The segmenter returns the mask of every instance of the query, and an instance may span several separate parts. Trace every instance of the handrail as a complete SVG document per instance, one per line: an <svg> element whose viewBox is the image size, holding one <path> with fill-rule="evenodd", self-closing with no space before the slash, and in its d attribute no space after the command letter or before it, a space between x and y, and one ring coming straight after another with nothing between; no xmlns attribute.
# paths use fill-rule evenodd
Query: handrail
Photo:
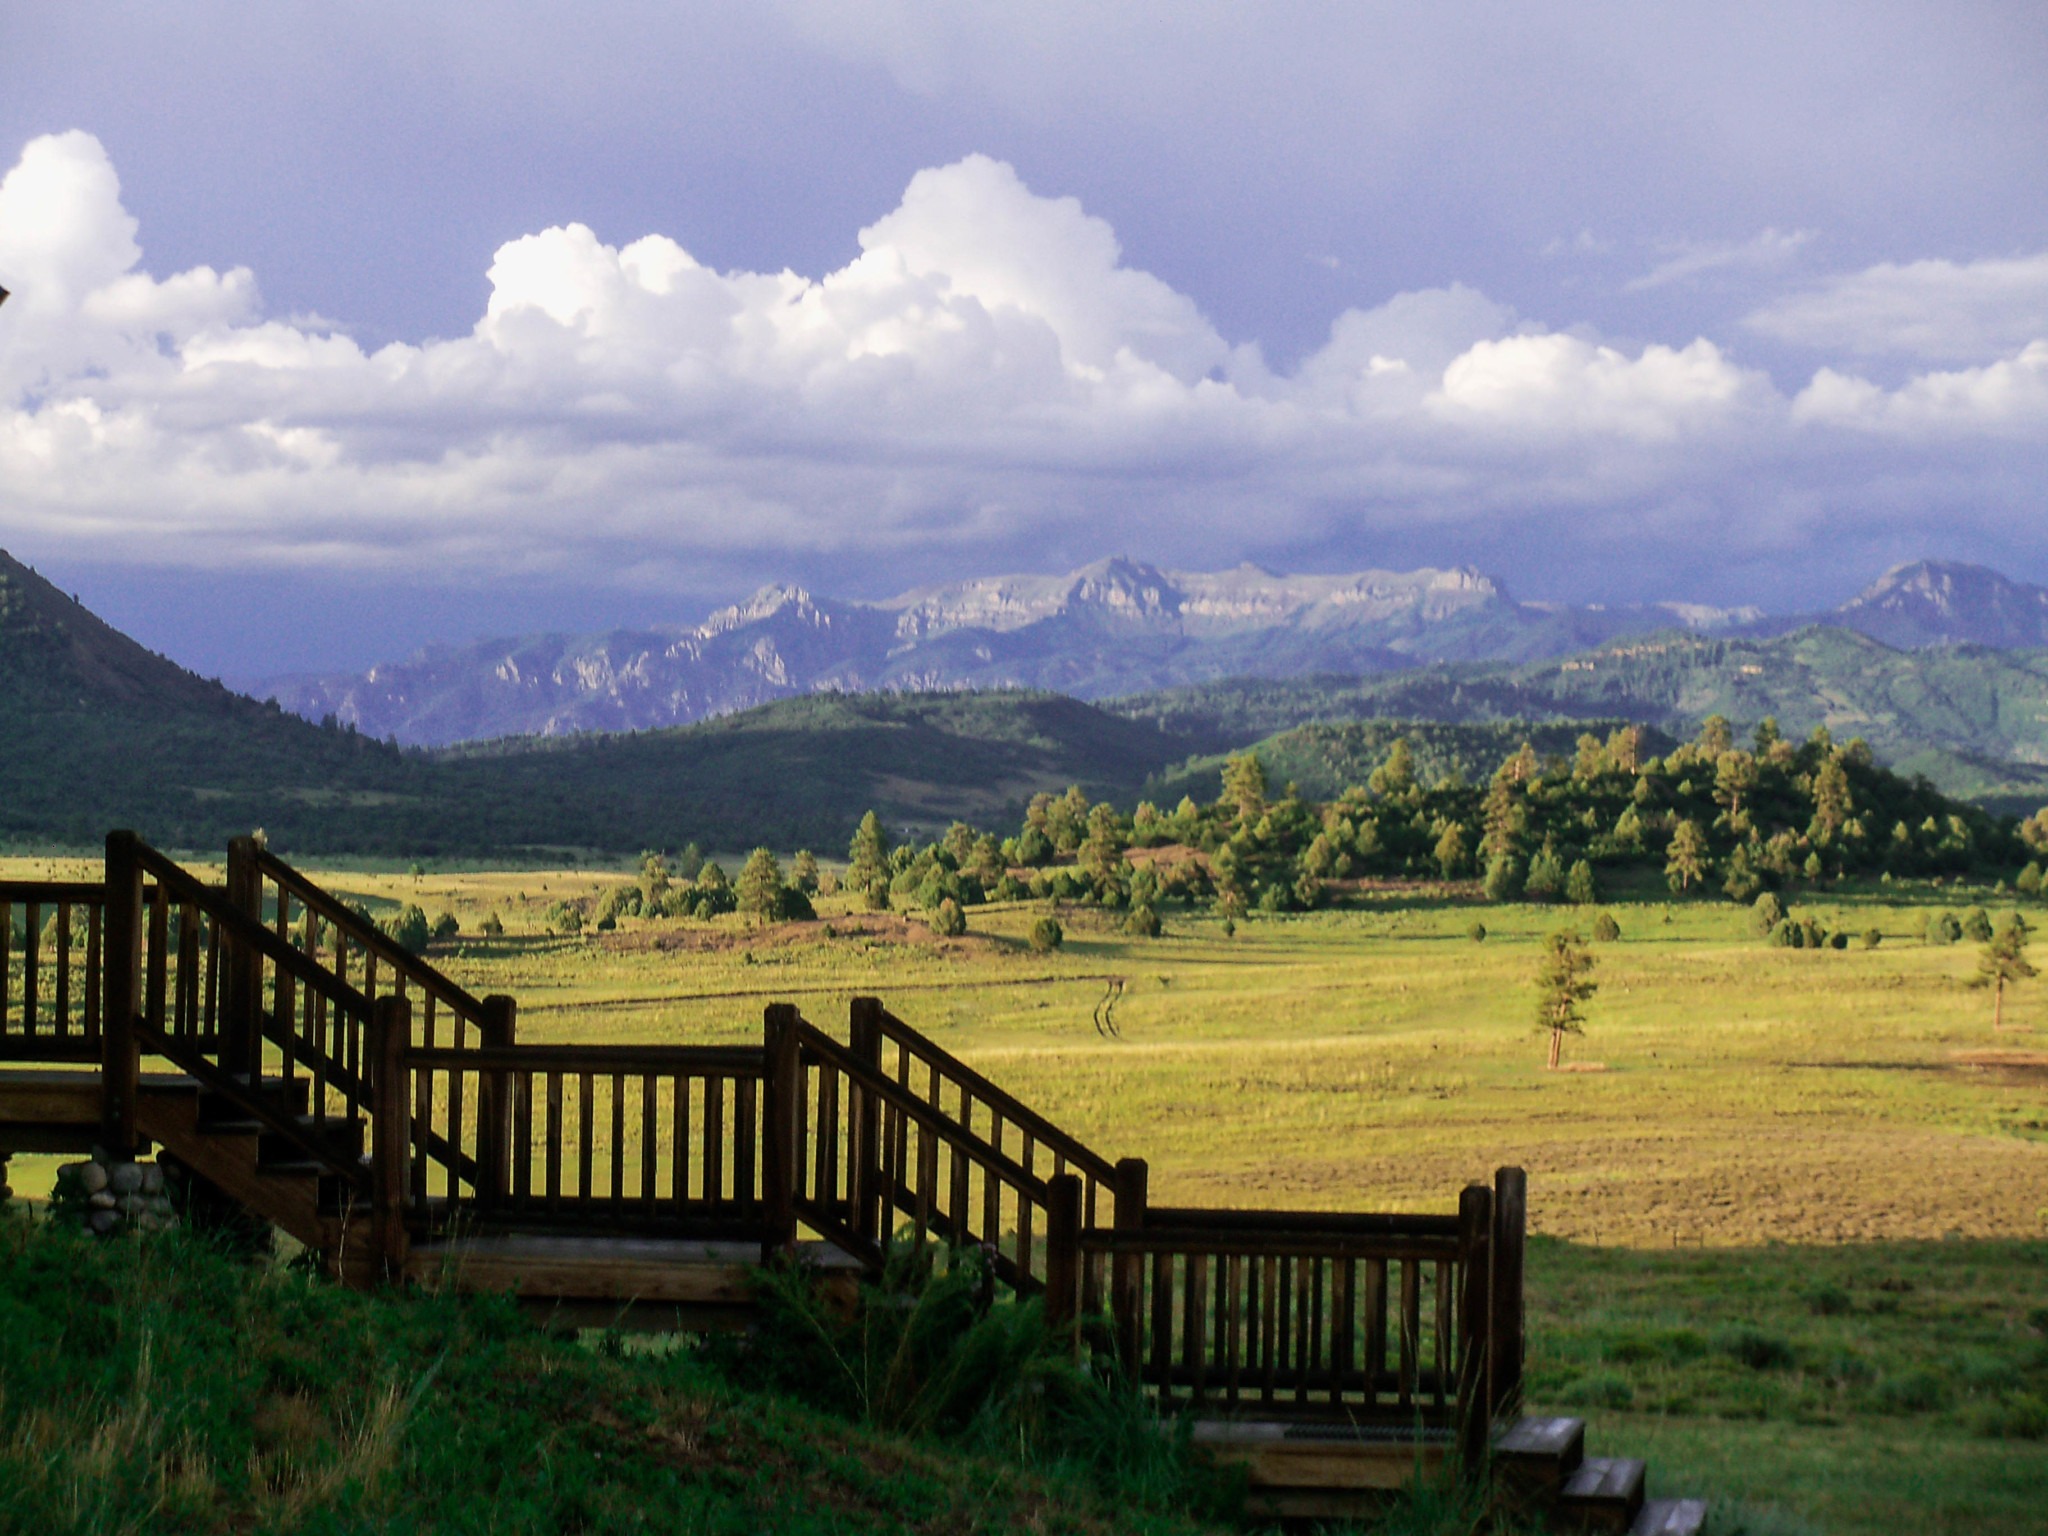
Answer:
<svg viewBox="0 0 2048 1536"><path fill-rule="evenodd" d="M49 880L0 880L0 904L26 904L85 903L104 898L105 886L103 881L84 882Z"/></svg>
<svg viewBox="0 0 2048 1536"><path fill-rule="evenodd" d="M207 885L146 844L137 844L137 863L167 891L177 894L229 928L237 942L246 943L261 956L291 972L294 978L312 987L337 1004L368 1015L372 1000L232 905L221 888Z"/></svg>
<svg viewBox="0 0 2048 1536"><path fill-rule="evenodd" d="M256 848L253 861L257 872L291 894L302 905L352 938L396 972L458 1011L469 1023L483 1016L483 999L395 940L374 924L367 924L343 902L313 883L267 848Z"/></svg>
<svg viewBox="0 0 2048 1536"><path fill-rule="evenodd" d="M1043 1205L1048 1197L1048 1183L999 1150L961 1128L946 1115L881 1074L875 1073L844 1046L800 1019L795 1024L800 1045L822 1057L889 1106L908 1116L922 1129L932 1131L949 1146L984 1164Z"/></svg>
<svg viewBox="0 0 2048 1536"><path fill-rule="evenodd" d="M1114 1182L1114 1164L1017 1099L884 1008L876 1010L882 1035L906 1052L942 1073L950 1082L963 1087L1001 1113L1005 1121L1020 1128L1072 1166L1081 1169L1103 1184Z"/></svg>
<svg viewBox="0 0 2048 1536"><path fill-rule="evenodd" d="M1457 1216L1438 1214L1217 1209L1152 1205L1147 1209L1146 1227L1205 1229L1241 1233L1257 1233L1434 1238L1457 1238L1460 1228Z"/></svg>
<svg viewBox="0 0 2048 1536"><path fill-rule="evenodd" d="M599 1076L611 1072L696 1067L736 1076L762 1076L767 1066L767 1053L759 1046L645 1046L629 1044L599 1044L521 1043L489 1047L411 1046L406 1053L409 1061L428 1066L452 1066L481 1071L522 1070L588 1070Z"/></svg>
<svg viewBox="0 0 2048 1536"><path fill-rule="evenodd" d="M1206 1226L1155 1227L1151 1225L1137 1231L1091 1228L1081 1230L1079 1241L1083 1252L1106 1254L1233 1253L1264 1257L1305 1256L1426 1261L1455 1261L1462 1253L1458 1235L1414 1234L1313 1233L1305 1230L1266 1233L1231 1227L1221 1222Z"/></svg>

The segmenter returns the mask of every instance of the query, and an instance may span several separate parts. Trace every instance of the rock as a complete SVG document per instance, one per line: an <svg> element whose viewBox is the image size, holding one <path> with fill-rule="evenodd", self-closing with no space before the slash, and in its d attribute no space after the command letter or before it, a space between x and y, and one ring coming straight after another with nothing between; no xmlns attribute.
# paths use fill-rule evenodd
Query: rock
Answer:
<svg viewBox="0 0 2048 1536"><path fill-rule="evenodd" d="M174 1207L168 1197L163 1195L146 1197L145 1207L152 1214L167 1218L174 1215Z"/></svg>
<svg viewBox="0 0 2048 1536"><path fill-rule="evenodd" d="M141 1215L148 1205L146 1199L139 1194L132 1194L119 1197L117 1208L123 1215L131 1218Z"/></svg>
<svg viewBox="0 0 2048 1536"><path fill-rule="evenodd" d="M155 1163L143 1166L141 1191L145 1194L154 1196L161 1192L165 1185L165 1178L163 1169Z"/></svg>
<svg viewBox="0 0 2048 1536"><path fill-rule="evenodd" d="M78 1178L81 1188L89 1195L95 1195L107 1189L109 1178L106 1168L98 1162L89 1162L79 1166Z"/></svg>
<svg viewBox="0 0 2048 1536"><path fill-rule="evenodd" d="M99 1191L89 1196L87 1202L88 1206L95 1211L112 1211L118 1206L118 1197L107 1191Z"/></svg>
<svg viewBox="0 0 2048 1536"><path fill-rule="evenodd" d="M121 1195L131 1195L139 1192L143 1184L143 1171L140 1165L131 1162L115 1164L109 1175L110 1186L115 1193Z"/></svg>
<svg viewBox="0 0 2048 1536"><path fill-rule="evenodd" d="M116 1213L110 1210L94 1210L87 1219L87 1226L95 1233L103 1236L112 1232L119 1223L120 1219Z"/></svg>

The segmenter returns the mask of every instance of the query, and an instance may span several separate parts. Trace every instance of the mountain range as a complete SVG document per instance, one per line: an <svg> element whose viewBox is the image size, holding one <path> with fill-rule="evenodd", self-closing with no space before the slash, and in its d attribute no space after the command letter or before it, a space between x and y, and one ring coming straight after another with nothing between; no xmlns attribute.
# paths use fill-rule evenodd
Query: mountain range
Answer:
<svg viewBox="0 0 2048 1536"><path fill-rule="evenodd" d="M363 673L274 678L249 689L312 721L330 717L376 737L427 747L498 737L647 729L682 724L806 693L1026 688L1097 700L1230 678L1393 674L1438 664L1528 664L1655 632L1768 638L1813 625L1849 629L1902 649L1972 644L2003 649L2048 646L2048 592L1979 567L1926 561L1895 568L1850 601L1823 615L1770 616L1753 607L1726 609L1674 603L1609 606L1517 602L1499 580L1468 568L1288 576L1247 565L1217 573L1173 571L1115 558L1060 576L1000 576L914 590L878 603L839 600L793 586L771 586L689 628L540 635L437 647Z"/></svg>

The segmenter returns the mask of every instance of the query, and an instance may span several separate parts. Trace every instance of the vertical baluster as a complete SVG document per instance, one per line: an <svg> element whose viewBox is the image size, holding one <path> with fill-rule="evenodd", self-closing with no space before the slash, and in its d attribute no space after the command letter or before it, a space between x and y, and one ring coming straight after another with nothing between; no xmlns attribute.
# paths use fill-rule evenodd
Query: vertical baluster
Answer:
<svg viewBox="0 0 2048 1536"><path fill-rule="evenodd" d="M1330 1352L1330 1402L1333 1406L1343 1402L1346 1384L1354 1358L1357 1260L1347 1256L1336 1261L1332 1282L1332 1330ZM1371 1401L1372 1389L1368 1381L1366 1400Z"/></svg>
<svg viewBox="0 0 2048 1536"><path fill-rule="evenodd" d="M1416 1386L1418 1337L1420 1325L1419 1292L1419 1262L1413 1259L1400 1260L1398 1405L1405 1411L1412 1407Z"/></svg>
<svg viewBox="0 0 2048 1536"><path fill-rule="evenodd" d="M1321 1364L1322 1292L1325 1261L1318 1257L1302 1256L1295 1260L1295 1288L1294 1401L1305 1406L1310 1398L1312 1378Z"/></svg>
<svg viewBox="0 0 2048 1536"><path fill-rule="evenodd" d="M1209 1262L1207 1254L1193 1253L1186 1256L1181 1356L1183 1368L1190 1373L1190 1395L1198 1407L1205 1396L1208 1376L1207 1322L1209 1307Z"/></svg>
<svg viewBox="0 0 2048 1536"><path fill-rule="evenodd" d="M611 1075L610 1112L609 1200L615 1215L622 1211L624 1201L626 1151L624 1125L625 1076L619 1072Z"/></svg>
<svg viewBox="0 0 2048 1536"><path fill-rule="evenodd" d="M578 1173L577 1192L579 1202L587 1206L594 1198L594 1167L595 1078L593 1072L585 1071L578 1074Z"/></svg>
<svg viewBox="0 0 2048 1536"><path fill-rule="evenodd" d="M1434 1266L1434 1338L1432 1354L1434 1375L1433 1402L1439 1408L1444 1407L1453 1372L1453 1333L1452 1314L1454 1294L1449 1263L1439 1261Z"/></svg>
<svg viewBox="0 0 2048 1536"><path fill-rule="evenodd" d="M103 911L98 903L87 907L87 980L84 992L84 1011L85 1033L88 1040L96 1042L100 1034L103 978ZM4 1031L6 946L7 919L5 906L0 904L0 1031Z"/></svg>
<svg viewBox="0 0 2048 1536"><path fill-rule="evenodd" d="M733 1079L735 1106L733 1140L733 1199L740 1213L749 1216L757 1215L760 1209L757 1187L757 1150L759 1141L758 1093L760 1080L748 1074Z"/></svg>
<svg viewBox="0 0 2048 1536"><path fill-rule="evenodd" d="M198 958L200 917L196 904L188 901L180 903L177 952L177 978L174 991L175 1029L178 1033L197 1036L211 1034L211 1030L202 1028L200 1021L202 1009L201 968ZM212 1023L213 999L210 988L203 998L207 1025ZM218 955L218 925L209 925L212 930L209 934L212 955ZM205 968L205 978L212 982L218 975L218 966L210 965Z"/></svg>
<svg viewBox="0 0 2048 1536"><path fill-rule="evenodd" d="M676 1215L680 1215L688 1203L691 1154L691 1143L689 1135L689 1114L690 1078L686 1070L675 1078L672 1117L671 1197Z"/></svg>
<svg viewBox="0 0 2048 1536"><path fill-rule="evenodd" d="M151 887L148 894L154 898L147 915L147 966L144 1005L144 1019L151 1027L162 1032L169 1032L168 1008L169 964L168 917L169 897L162 884Z"/></svg>
<svg viewBox="0 0 2048 1536"><path fill-rule="evenodd" d="M1028 1276L1034 1274L1034 1207L1024 1191L1020 1188L1016 1193L1017 1225L1017 1243L1016 1266L1019 1274ZM1029 1131L1022 1131L1019 1162L1027 1173L1032 1173L1036 1149L1035 1139Z"/></svg>
<svg viewBox="0 0 2048 1536"><path fill-rule="evenodd" d="M56 911L55 953L56 974L53 1031L58 1038L67 1038L70 1034L71 982L70 948L71 904L67 901L59 901Z"/></svg>
<svg viewBox="0 0 2048 1536"><path fill-rule="evenodd" d="M703 1175L704 1196L709 1208L715 1213L724 1201L725 1094L723 1077L713 1072L705 1076L705 1115L702 1129L704 1170Z"/></svg>
<svg viewBox="0 0 2048 1536"><path fill-rule="evenodd" d="M1245 1317L1243 1289L1244 1256L1232 1252L1223 1259L1226 1274L1223 1299L1225 1398L1227 1406L1234 1410L1240 1403Z"/></svg>
<svg viewBox="0 0 2048 1536"><path fill-rule="evenodd" d="M1162 1399L1170 1398L1172 1378L1172 1346L1174 1315L1173 1255L1160 1250L1151 1256L1151 1290L1149 1299L1150 1365L1147 1375L1160 1386Z"/></svg>
<svg viewBox="0 0 2048 1536"><path fill-rule="evenodd" d="M514 1132L509 1150L513 1193L519 1209L524 1210L530 1202L532 1190L532 1164L534 1144L533 1072L525 1070L517 1070L508 1075L508 1087L513 1096L513 1115Z"/></svg>
<svg viewBox="0 0 2048 1536"><path fill-rule="evenodd" d="M1376 1403L1383 1389L1386 1372L1387 1312L1387 1260L1375 1259L1367 1261L1365 1309L1366 1339L1365 1363L1368 1399Z"/></svg>
<svg viewBox="0 0 2048 1536"><path fill-rule="evenodd" d="M641 1096L640 1195L644 1217L651 1221L656 1212L659 1165L658 1101L662 1077L652 1069L641 1076Z"/></svg>
<svg viewBox="0 0 2048 1536"><path fill-rule="evenodd" d="M414 1154L412 1159L414 1198L424 1212L431 1190L429 1180L429 1160L426 1154L427 1138L432 1127L434 1068L422 1066L411 1074L415 1096L413 1115ZM384 1008L374 1010L374 1016L402 1020L410 1043L411 1022L408 1008L398 1006L402 999L387 1000Z"/></svg>
<svg viewBox="0 0 2048 1536"><path fill-rule="evenodd" d="M25 918L22 1031L25 1037L33 1037L38 1033L37 1018L39 1004L41 945L41 903L34 901L25 903Z"/></svg>
<svg viewBox="0 0 2048 1536"><path fill-rule="evenodd" d="M1001 1217L1002 1183L992 1168L983 1168L982 1173L982 1195L981 1240L999 1246L1002 1238ZM990 1114L989 1146L1000 1156L1005 1125L1001 1114L992 1108ZM1092 1215L1086 1205L1092 1194L1084 1191L1084 1226L1092 1225ZM1083 1304L1092 1309L1094 1304L1091 1298Z"/></svg>
<svg viewBox="0 0 2048 1536"><path fill-rule="evenodd" d="M446 1139L449 1147L448 1194L452 1206L459 1197L457 1168L464 1152L465 1100L466 1071L459 1061L450 1064L447 1070L449 1084ZM478 1181L483 1183L483 1175L479 1172ZM478 1153L485 1149L479 1144Z"/></svg>
<svg viewBox="0 0 2048 1536"><path fill-rule="evenodd" d="M829 1212L841 1209L840 1175L841 1171L840 1136L841 1073L835 1066L823 1065L819 1071L818 1130L819 1164L815 1196ZM849 1217L851 1189L847 1194ZM847 1098L851 1100L851 1087L849 1083Z"/></svg>
<svg viewBox="0 0 2048 1536"><path fill-rule="evenodd" d="M551 1214L559 1210L562 1191L562 1148L564 1137L563 1073L558 1069L547 1069L546 1194L547 1209Z"/></svg>

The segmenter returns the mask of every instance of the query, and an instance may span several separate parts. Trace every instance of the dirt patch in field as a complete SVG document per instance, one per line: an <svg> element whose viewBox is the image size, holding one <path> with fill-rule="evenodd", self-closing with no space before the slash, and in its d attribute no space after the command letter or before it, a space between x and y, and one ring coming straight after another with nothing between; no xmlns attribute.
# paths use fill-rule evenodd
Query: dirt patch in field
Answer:
<svg viewBox="0 0 2048 1536"><path fill-rule="evenodd" d="M614 953L676 952L707 953L768 949L824 942L861 943L924 947L943 953L976 954L995 941L972 933L959 938L939 938L927 924L893 913L870 913L824 921L786 922L751 928L701 927L666 927L608 934L600 938L600 947Z"/></svg>
<svg viewBox="0 0 2048 1536"><path fill-rule="evenodd" d="M1950 1059L1955 1067L1985 1074L2000 1085L2021 1086L2048 1086L2048 1050L1986 1049L1954 1053Z"/></svg>

